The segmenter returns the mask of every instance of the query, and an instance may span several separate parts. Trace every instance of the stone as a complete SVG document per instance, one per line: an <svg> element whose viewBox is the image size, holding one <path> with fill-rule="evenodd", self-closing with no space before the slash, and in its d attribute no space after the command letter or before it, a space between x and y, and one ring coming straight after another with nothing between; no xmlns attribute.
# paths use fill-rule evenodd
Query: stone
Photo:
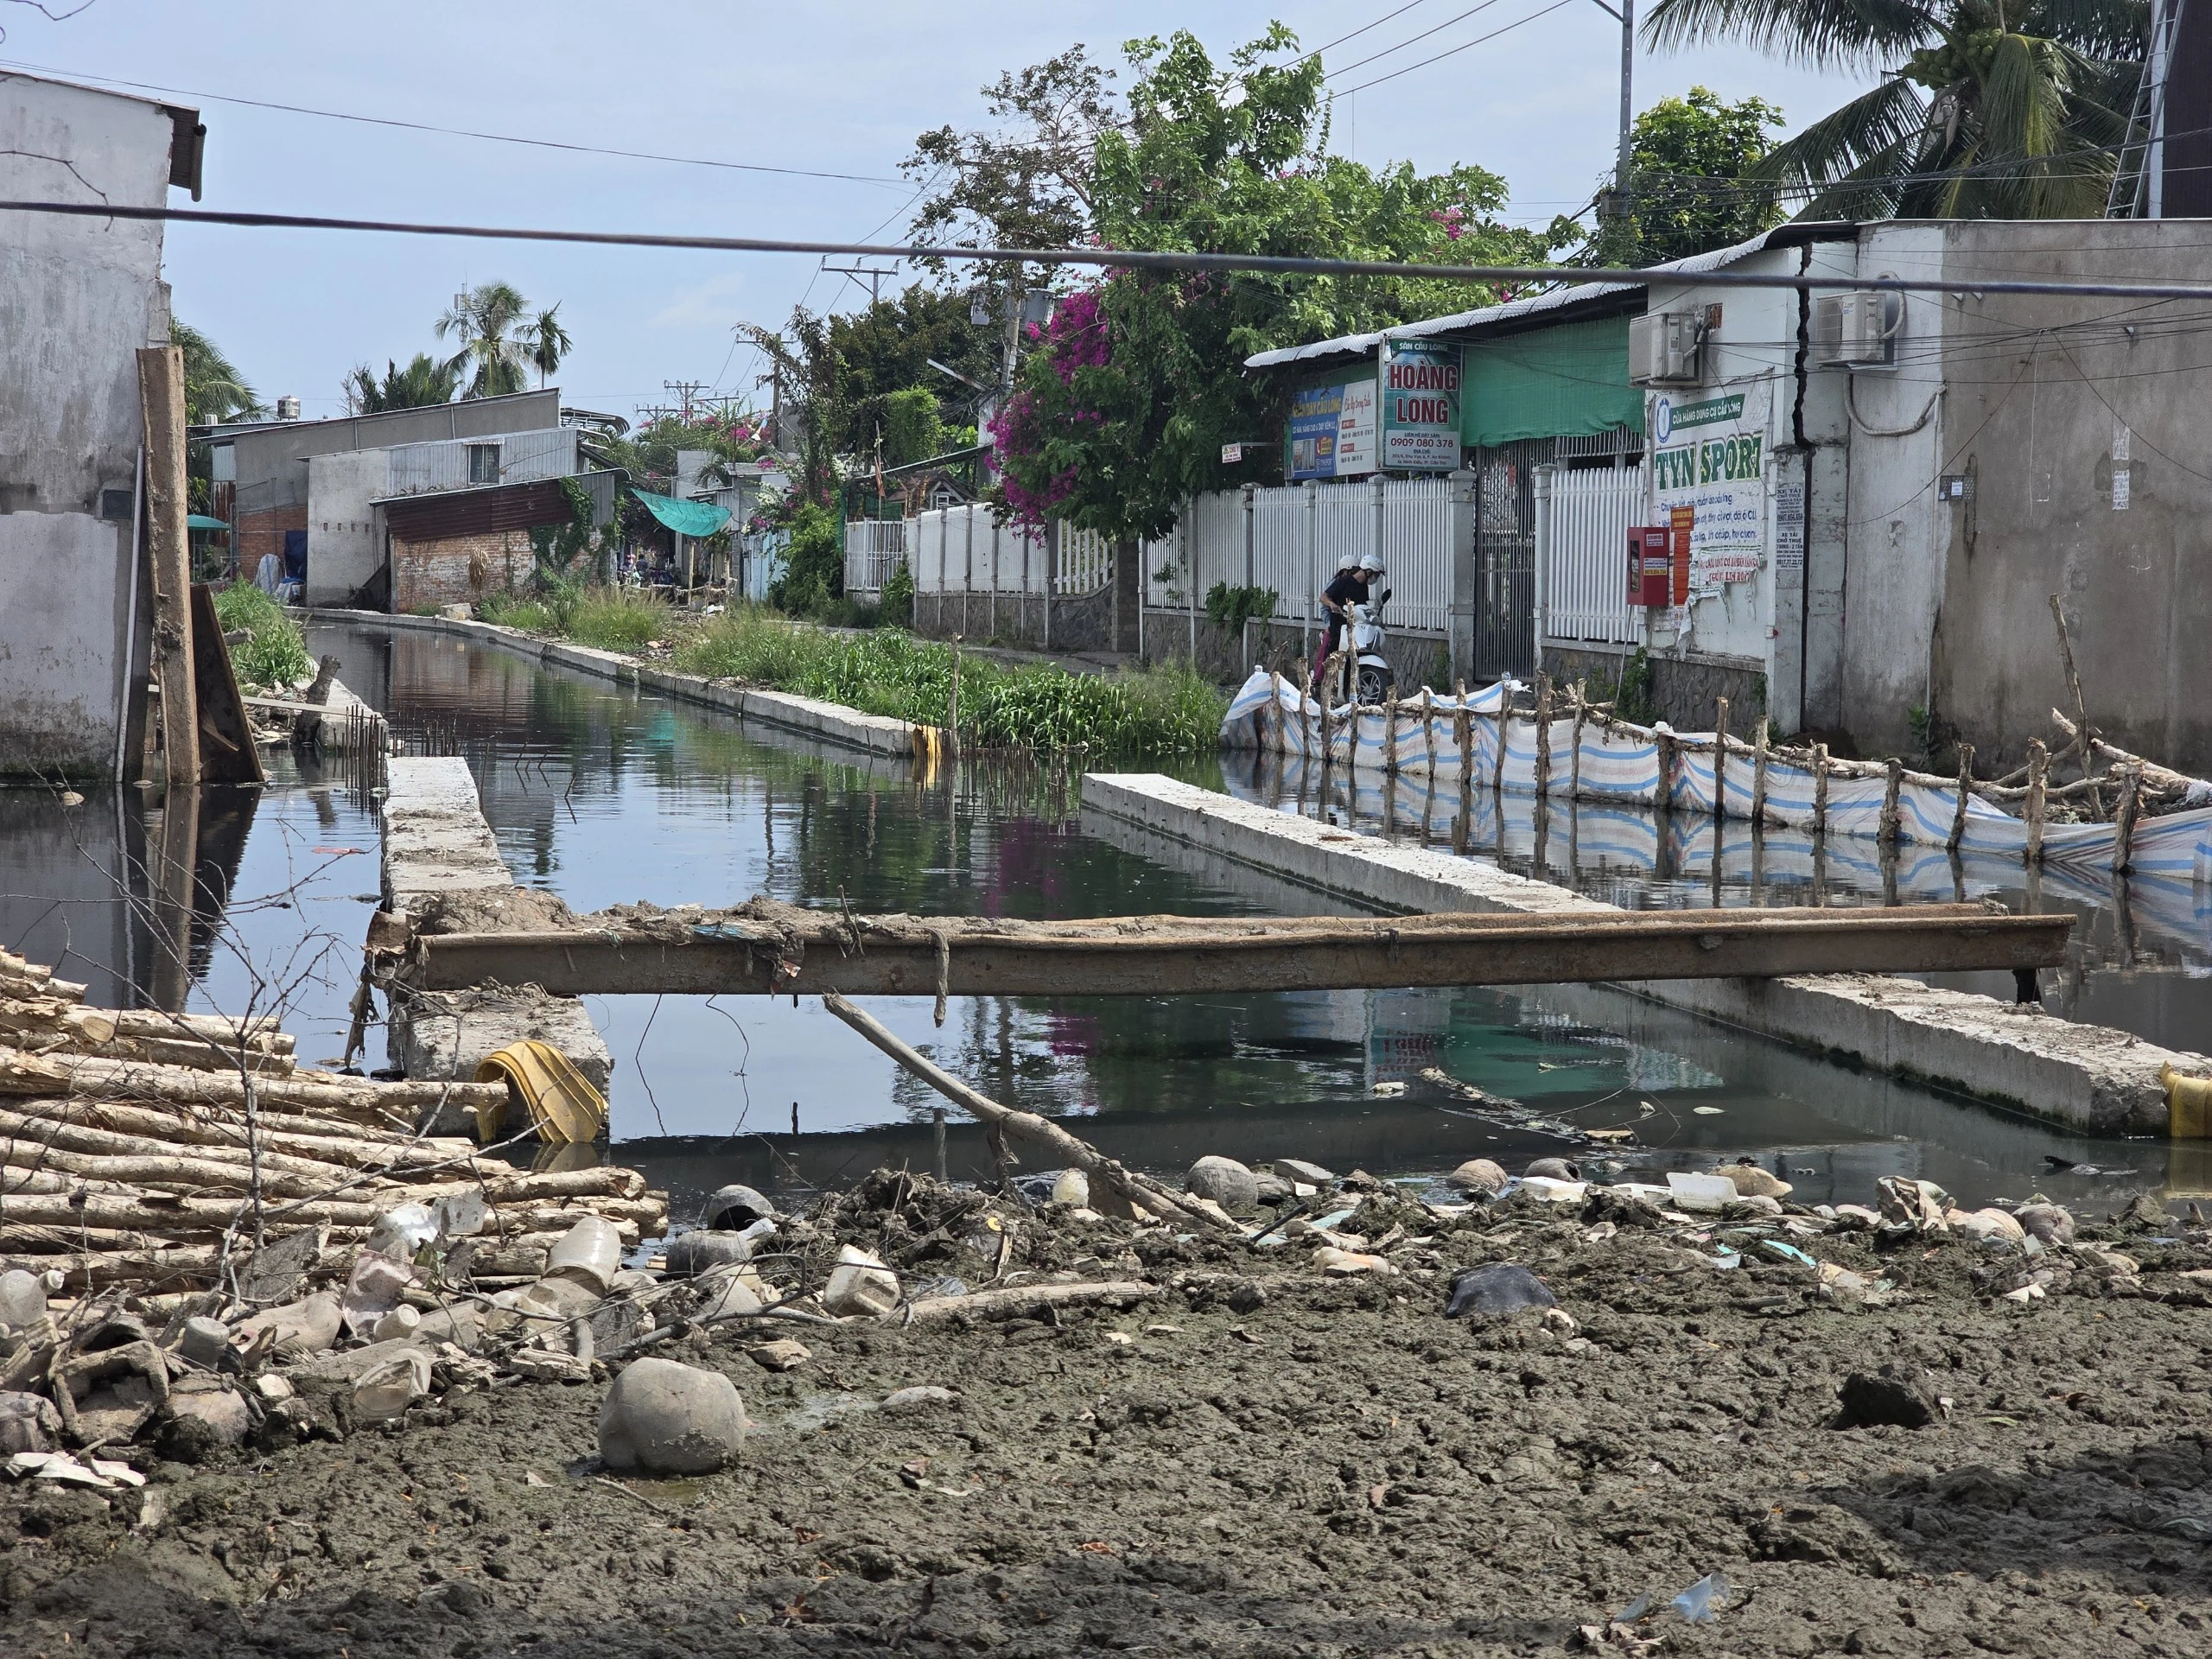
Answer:
<svg viewBox="0 0 2212 1659"><path fill-rule="evenodd" d="M1879 1212L1866 1206L1852 1204L1835 1205L1834 1213L1827 1230L1839 1232L1874 1230L1882 1224L1882 1217Z"/></svg>
<svg viewBox="0 0 2212 1659"><path fill-rule="evenodd" d="M266 1371L254 1379L252 1386L257 1395L266 1404L274 1404L292 1399L295 1394L294 1386L289 1379L278 1373Z"/></svg>
<svg viewBox="0 0 2212 1659"><path fill-rule="evenodd" d="M1837 1427L1852 1427L1894 1425L1911 1429L1921 1428L1937 1420L1942 1408L1932 1382L1923 1370L1891 1363L1874 1373L1852 1372L1838 1389L1842 1407Z"/></svg>
<svg viewBox="0 0 2212 1659"><path fill-rule="evenodd" d="M1477 1192L1494 1196L1503 1192L1510 1178L1501 1165L1488 1158L1476 1158L1466 1160L1456 1167L1446 1179L1447 1184L1464 1192Z"/></svg>
<svg viewBox="0 0 2212 1659"><path fill-rule="evenodd" d="M1274 1207L1289 1201L1294 1195L1292 1183L1270 1171L1255 1171L1255 1191L1258 1203L1262 1207Z"/></svg>
<svg viewBox="0 0 2212 1659"><path fill-rule="evenodd" d="M1232 1215L1249 1213L1258 1206L1258 1185L1254 1172L1241 1162L1219 1155L1206 1155L1198 1160L1186 1173L1184 1183L1185 1191L1196 1197L1212 1200Z"/></svg>
<svg viewBox="0 0 2212 1659"><path fill-rule="evenodd" d="M957 1391L938 1385L915 1385L897 1390L886 1397L882 1403L883 1409L896 1412L914 1411L954 1403L959 1397Z"/></svg>
<svg viewBox="0 0 2212 1659"><path fill-rule="evenodd" d="M764 1305L755 1286L734 1269L722 1268L695 1281L702 1298L690 1315L696 1323L758 1313Z"/></svg>
<svg viewBox="0 0 2212 1659"><path fill-rule="evenodd" d="M740 1231L702 1230L685 1232L671 1239L665 1250L666 1271L674 1277L692 1277L711 1268L742 1264L751 1258L752 1241Z"/></svg>
<svg viewBox="0 0 2212 1659"><path fill-rule="evenodd" d="M1446 1317L1454 1319L1468 1313L1492 1317L1557 1306L1557 1298L1532 1271L1518 1264L1496 1263L1464 1271L1453 1280Z"/></svg>
<svg viewBox="0 0 2212 1659"><path fill-rule="evenodd" d="M1739 1195L1778 1199L1789 1194L1794 1189L1791 1184L1756 1164L1740 1162L1719 1166L1713 1172L1728 1179L1735 1185Z"/></svg>
<svg viewBox="0 0 2212 1659"><path fill-rule="evenodd" d="M40 1395L0 1391L0 1451L9 1454L56 1449L63 1424L53 1402Z"/></svg>
<svg viewBox="0 0 2212 1659"><path fill-rule="evenodd" d="M1955 1210L1946 1212L1945 1222L1955 1232L1972 1238L2021 1243L2026 1236L2025 1230L2016 1217L1995 1207L1968 1212Z"/></svg>
<svg viewBox="0 0 2212 1659"><path fill-rule="evenodd" d="M2064 1206L2049 1203L2031 1203L2016 1209L2012 1216L2027 1235L2047 1245L2070 1243L2075 1236L2075 1219Z"/></svg>
<svg viewBox="0 0 2212 1659"><path fill-rule="evenodd" d="M812 1357L811 1350L795 1339L782 1338L753 1345L747 1350L747 1356L764 1369L774 1371L789 1371L808 1363Z"/></svg>
<svg viewBox="0 0 2212 1659"><path fill-rule="evenodd" d="M181 1389L171 1391L166 1421L162 1426L158 1443L162 1456L179 1463L199 1464L219 1452L233 1451L244 1446L253 1425L245 1396L225 1387L187 1391Z"/></svg>
<svg viewBox="0 0 2212 1659"><path fill-rule="evenodd" d="M1273 1171L1279 1176L1296 1183L1325 1189L1334 1186L1338 1178L1333 1173L1316 1164L1296 1159L1278 1158L1273 1160Z"/></svg>
<svg viewBox="0 0 2212 1659"><path fill-rule="evenodd" d="M1320 1271L1335 1275L1346 1276L1369 1274L1392 1275L1397 1271L1386 1258L1377 1255L1348 1250L1325 1245L1315 1249L1311 1258L1311 1265Z"/></svg>
<svg viewBox="0 0 2212 1659"><path fill-rule="evenodd" d="M708 1232L740 1230L761 1219L775 1219L778 1214L772 1202L753 1187L741 1184L729 1184L719 1189L709 1198L701 1215L701 1229Z"/></svg>
<svg viewBox="0 0 2212 1659"><path fill-rule="evenodd" d="M1079 1209L1088 1207L1090 1201L1090 1189L1088 1175L1078 1168L1060 1171L1054 1179L1051 1191L1051 1201Z"/></svg>
<svg viewBox="0 0 2212 1659"><path fill-rule="evenodd" d="M675 1475L703 1474L721 1469L739 1454L746 1422L742 1401L734 1383L721 1373L648 1357L628 1364L610 1388L599 1418L598 1439L601 1459L611 1470Z"/></svg>
<svg viewBox="0 0 2212 1659"><path fill-rule="evenodd" d="M230 1353L230 1330L221 1320L200 1315L186 1320L175 1348L181 1357L194 1364L210 1370L216 1369Z"/></svg>
<svg viewBox="0 0 2212 1659"><path fill-rule="evenodd" d="M1542 1157L1531 1161L1523 1171L1523 1179L1530 1177L1571 1182L1581 1179L1579 1166L1572 1160L1557 1157Z"/></svg>
<svg viewBox="0 0 2212 1659"><path fill-rule="evenodd" d="M281 1304L296 1296L308 1271L315 1266L328 1239L329 1228L326 1223L304 1228L253 1254L239 1277L238 1295L246 1302L263 1305Z"/></svg>
<svg viewBox="0 0 2212 1659"><path fill-rule="evenodd" d="M272 1332L274 1352L297 1355L327 1351L337 1340L341 1326L340 1299L337 1292L321 1292L299 1301L271 1308L245 1320L237 1327L233 1340L250 1344L264 1329Z"/></svg>
<svg viewBox="0 0 2212 1659"><path fill-rule="evenodd" d="M47 1299L44 1287L39 1276L17 1268L0 1274L0 1323L21 1330L36 1323L47 1313Z"/></svg>
<svg viewBox="0 0 2212 1659"><path fill-rule="evenodd" d="M2173 1219L2159 1199L2147 1193L2138 1195L2130 1205L2114 1217L2114 1224L2127 1230L2167 1233L2173 1230Z"/></svg>

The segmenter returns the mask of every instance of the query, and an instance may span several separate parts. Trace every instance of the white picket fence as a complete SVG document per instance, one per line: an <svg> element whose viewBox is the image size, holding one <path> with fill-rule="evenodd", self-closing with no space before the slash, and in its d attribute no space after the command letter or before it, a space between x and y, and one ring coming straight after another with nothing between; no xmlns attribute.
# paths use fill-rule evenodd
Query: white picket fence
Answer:
<svg viewBox="0 0 2212 1659"><path fill-rule="evenodd" d="M1110 571L1111 547L1094 534L1060 530L1057 574L1050 536L1034 534L1014 524L1000 524L988 506L973 504L925 512L907 521L905 550L918 594L1037 594L1076 595L1094 592L1105 585Z"/></svg>
<svg viewBox="0 0 2212 1659"><path fill-rule="evenodd" d="M1544 467L1535 475L1538 625L1541 639L1566 644L1637 644L1642 639L1641 612L1626 601L1626 537L1630 526L1643 522L1649 494L1647 462L1634 468L1572 470Z"/></svg>
<svg viewBox="0 0 2212 1659"><path fill-rule="evenodd" d="M848 520L845 526L845 590L849 593L879 594L890 575L908 556L907 520Z"/></svg>

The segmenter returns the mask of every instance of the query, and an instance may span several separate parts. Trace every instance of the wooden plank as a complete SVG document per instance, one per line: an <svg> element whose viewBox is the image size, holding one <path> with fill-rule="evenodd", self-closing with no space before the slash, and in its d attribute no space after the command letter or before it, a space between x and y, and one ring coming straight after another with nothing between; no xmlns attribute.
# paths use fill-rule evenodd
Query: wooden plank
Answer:
<svg viewBox="0 0 2212 1659"><path fill-rule="evenodd" d="M192 585L190 607L194 683L200 732L207 742L202 755L204 779L209 783L262 785L266 776L213 602L212 588L203 583Z"/></svg>
<svg viewBox="0 0 2212 1659"><path fill-rule="evenodd" d="M1049 924L790 912L768 921L739 913L662 916L644 925L621 917L556 931L417 936L410 946L405 976L423 990L454 990L486 982L538 984L550 994L768 994L1104 995L1491 985L1860 972L1955 971L2046 967L2063 962L2071 916L1999 916L1970 905L1856 910L1728 910L1530 915L1444 914L1377 919L1140 917Z"/></svg>
<svg viewBox="0 0 2212 1659"><path fill-rule="evenodd" d="M189 616L190 570L187 517L186 425L181 353L172 346L138 350L137 363L142 395L146 478L144 499L148 560L152 579L154 666L160 682L166 780L170 786L196 787L201 779L200 746Z"/></svg>

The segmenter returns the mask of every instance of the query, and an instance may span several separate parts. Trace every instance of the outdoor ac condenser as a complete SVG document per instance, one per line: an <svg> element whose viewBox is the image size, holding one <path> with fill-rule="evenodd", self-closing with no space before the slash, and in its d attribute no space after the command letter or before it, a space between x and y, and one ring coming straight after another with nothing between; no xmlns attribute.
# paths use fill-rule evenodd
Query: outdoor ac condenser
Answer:
<svg viewBox="0 0 2212 1659"><path fill-rule="evenodd" d="M1656 385L1694 384L1700 378L1700 351L1703 331L1701 319L1692 312L1650 313L1630 320L1630 378L1634 384Z"/></svg>
<svg viewBox="0 0 2212 1659"><path fill-rule="evenodd" d="M1814 308L1814 340L1816 359L1821 365L1860 368L1894 366L1897 335L1902 318L1902 301L1897 296L1876 290L1858 290L1817 297Z"/></svg>

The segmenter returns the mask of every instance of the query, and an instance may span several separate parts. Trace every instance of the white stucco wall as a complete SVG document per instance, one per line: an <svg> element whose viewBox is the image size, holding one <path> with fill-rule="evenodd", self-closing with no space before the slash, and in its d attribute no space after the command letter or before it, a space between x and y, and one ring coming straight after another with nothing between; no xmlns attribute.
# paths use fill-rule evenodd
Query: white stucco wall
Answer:
<svg viewBox="0 0 2212 1659"><path fill-rule="evenodd" d="M130 585L136 578L128 513L116 523L99 517L102 490L133 491L141 428L135 351L168 338L168 299L161 281L162 226L156 224L0 213L0 779L112 777L128 681ZM0 196L151 206L166 200L173 124L155 104L12 74L0 77Z"/></svg>
<svg viewBox="0 0 2212 1659"><path fill-rule="evenodd" d="M372 501L387 493L390 451L378 448L315 455L308 460L308 561L305 600L309 605L340 605L376 572L382 561L381 537Z"/></svg>

